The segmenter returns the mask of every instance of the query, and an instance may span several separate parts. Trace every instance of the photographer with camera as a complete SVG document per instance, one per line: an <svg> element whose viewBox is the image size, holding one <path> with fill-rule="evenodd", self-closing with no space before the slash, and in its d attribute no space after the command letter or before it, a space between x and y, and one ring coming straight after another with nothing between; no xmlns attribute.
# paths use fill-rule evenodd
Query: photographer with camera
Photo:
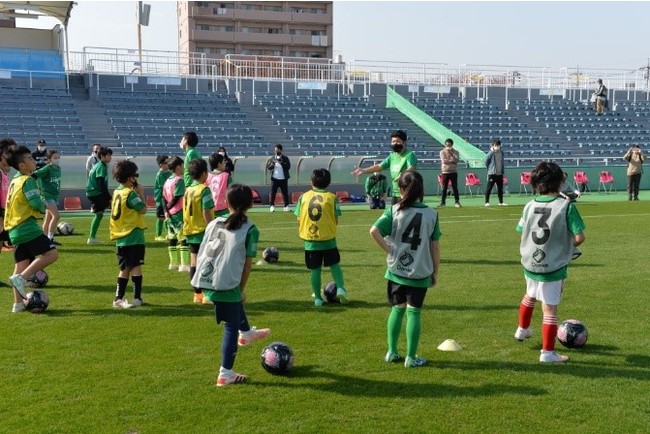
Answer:
<svg viewBox="0 0 650 434"><path fill-rule="evenodd" d="M628 200L638 201L639 188L641 176L643 172L642 165L645 160L645 156L638 145L633 145L624 156L623 159L628 163L627 172L628 183L627 187L628 195Z"/></svg>
<svg viewBox="0 0 650 434"><path fill-rule="evenodd" d="M277 191L279 187L282 194L284 202L284 211L290 211L289 206L288 181L290 174L289 172L291 165L289 158L283 155L283 147L281 144L277 144L274 149L275 155L267 162L267 170L271 171L271 180L272 184L271 191L270 206L269 211L274 212L275 208L274 204Z"/></svg>

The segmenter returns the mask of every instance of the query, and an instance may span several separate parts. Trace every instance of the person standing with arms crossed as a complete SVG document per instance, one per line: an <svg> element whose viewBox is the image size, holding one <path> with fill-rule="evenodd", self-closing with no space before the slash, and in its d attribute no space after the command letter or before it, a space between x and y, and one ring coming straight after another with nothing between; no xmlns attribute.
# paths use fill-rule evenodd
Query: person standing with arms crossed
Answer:
<svg viewBox="0 0 650 434"><path fill-rule="evenodd" d="M459 199L457 166L459 159L459 152L453 148L453 140L449 138L445 141L445 145L444 149L440 151L442 183L442 195L439 207L445 207L446 205L447 191L450 181L455 201L455 207L460 208L461 207Z"/></svg>
<svg viewBox="0 0 650 434"><path fill-rule="evenodd" d="M271 179L272 183L270 205L269 211L274 213L275 207L274 208L275 198L278 188L280 189L283 197L284 205L284 211L290 211L289 206L288 181L290 177L290 172L289 172L291 165L289 158L283 155L283 147L280 143L275 146L275 155L267 164L267 170L271 171Z"/></svg>
<svg viewBox="0 0 650 434"><path fill-rule="evenodd" d="M392 131L390 138L391 142L391 152L388 157L378 164L365 168L357 168L352 173L353 177L362 174L378 172L385 169L389 169L391 180L392 205L396 203L400 200L398 181L401 174L409 170L416 170L417 166L417 157L411 150L407 149L407 135L405 131L401 130Z"/></svg>

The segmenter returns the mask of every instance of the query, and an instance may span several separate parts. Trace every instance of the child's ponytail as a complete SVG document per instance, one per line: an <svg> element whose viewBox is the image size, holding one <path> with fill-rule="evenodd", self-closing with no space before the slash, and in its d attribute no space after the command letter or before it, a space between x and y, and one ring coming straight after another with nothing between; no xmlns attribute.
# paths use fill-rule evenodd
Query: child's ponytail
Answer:
<svg viewBox="0 0 650 434"><path fill-rule="evenodd" d="M225 229L232 231L239 229L244 224L247 222L246 211L253 205L253 197L252 190L248 186L241 184L232 184L227 191L227 200L229 205L233 212L231 214L227 219L225 223Z"/></svg>
<svg viewBox="0 0 650 434"><path fill-rule="evenodd" d="M410 170L401 174L398 181L399 188L403 191L402 196L398 203L398 211L412 206L414 203L423 201L424 193L423 177L418 172Z"/></svg>

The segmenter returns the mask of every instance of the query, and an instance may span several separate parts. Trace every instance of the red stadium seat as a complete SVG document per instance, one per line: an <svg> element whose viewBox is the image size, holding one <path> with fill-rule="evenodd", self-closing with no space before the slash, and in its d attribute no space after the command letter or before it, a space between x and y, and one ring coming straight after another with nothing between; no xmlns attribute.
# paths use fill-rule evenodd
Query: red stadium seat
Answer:
<svg viewBox="0 0 650 434"><path fill-rule="evenodd" d="M68 196L64 198L64 210L80 210L82 209L80 197L76 196Z"/></svg>
<svg viewBox="0 0 650 434"><path fill-rule="evenodd" d="M614 186L614 178L610 171L601 171L599 177L599 187L598 192L600 192L602 187L603 191L608 194L613 191L615 191ZM607 188L609 184L609 189Z"/></svg>
<svg viewBox="0 0 650 434"><path fill-rule="evenodd" d="M589 191L591 191L588 186L588 177L584 171L576 171L574 174L574 181L576 185L576 189L578 189L581 193Z"/></svg>
<svg viewBox="0 0 650 434"><path fill-rule="evenodd" d="M529 194L528 187L531 187L531 192L532 194L531 177L531 172L522 172L520 176L520 187L519 194L521 194L522 190L527 194Z"/></svg>
<svg viewBox="0 0 650 434"><path fill-rule="evenodd" d="M299 198L303 193L304 192L300 192L296 191L291 194L291 201L294 205L295 204L297 203Z"/></svg>
<svg viewBox="0 0 650 434"><path fill-rule="evenodd" d="M148 208L154 208L156 207L154 195L148 195L144 198L146 199L146 203Z"/></svg>
<svg viewBox="0 0 650 434"><path fill-rule="evenodd" d="M480 194L480 188L481 182L477 175L475 173L471 172L466 174L465 181L465 193L466 195L469 190L470 195L474 195L473 190L472 192L472 187L477 187L477 194Z"/></svg>

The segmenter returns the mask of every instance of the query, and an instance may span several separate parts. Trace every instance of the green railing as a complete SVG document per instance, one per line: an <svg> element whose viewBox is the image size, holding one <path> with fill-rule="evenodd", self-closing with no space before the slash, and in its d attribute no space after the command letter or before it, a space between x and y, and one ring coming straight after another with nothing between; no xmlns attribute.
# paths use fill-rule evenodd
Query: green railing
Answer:
<svg viewBox="0 0 650 434"><path fill-rule="evenodd" d="M386 108L394 108L398 110L434 139L443 144L448 137L454 141L454 148L458 150L461 159L467 163L469 167L473 168L484 167L484 161L485 153L465 140L433 118L393 90L390 86L387 85Z"/></svg>

